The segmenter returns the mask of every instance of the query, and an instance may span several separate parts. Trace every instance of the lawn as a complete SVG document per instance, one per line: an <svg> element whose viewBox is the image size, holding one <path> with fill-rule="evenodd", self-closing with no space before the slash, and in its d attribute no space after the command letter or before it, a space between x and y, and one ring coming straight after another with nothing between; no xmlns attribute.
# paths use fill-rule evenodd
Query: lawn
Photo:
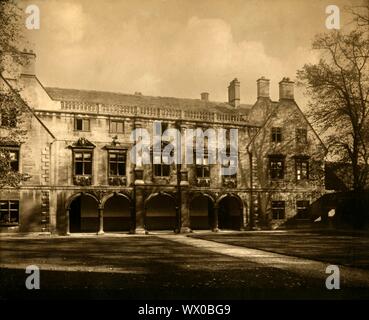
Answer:
<svg viewBox="0 0 369 320"><path fill-rule="evenodd" d="M359 289L351 288L334 292L326 290L322 281L292 272L254 263L249 261L217 253L152 236L135 236L118 238L96 237L86 238L0 239L0 263L14 266L0 268L0 299L15 298L77 298L172 299L231 299L300 298L332 298L361 297L369 294ZM40 266L40 290L26 290L24 283L26 278L25 267L31 264Z"/></svg>
<svg viewBox="0 0 369 320"><path fill-rule="evenodd" d="M283 232L279 231L263 232L223 233L196 235L191 235L194 237L232 245L257 249L293 256L306 258L330 263L362 268L369 269L369 235L357 234L356 235L345 232L331 231L315 231L309 232L289 231Z"/></svg>

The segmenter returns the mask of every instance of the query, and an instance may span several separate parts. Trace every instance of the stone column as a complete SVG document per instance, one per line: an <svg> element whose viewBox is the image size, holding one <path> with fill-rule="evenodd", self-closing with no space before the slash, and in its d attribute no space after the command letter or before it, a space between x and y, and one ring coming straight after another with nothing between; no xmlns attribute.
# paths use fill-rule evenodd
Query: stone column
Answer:
<svg viewBox="0 0 369 320"><path fill-rule="evenodd" d="M190 218L189 205L188 201L189 199L188 188L181 187L181 204L180 202L181 210L181 225L180 232L182 233L186 233L191 232L190 223Z"/></svg>
<svg viewBox="0 0 369 320"><path fill-rule="evenodd" d="M66 230L66 235L70 235L70 208L69 208L67 209L66 210L65 220Z"/></svg>
<svg viewBox="0 0 369 320"><path fill-rule="evenodd" d="M186 160L186 136L185 131L186 133L187 126L186 124L180 123L179 127L181 132L181 144L180 146L181 152L180 181L180 186L187 186L189 185L188 178L188 170Z"/></svg>
<svg viewBox="0 0 369 320"><path fill-rule="evenodd" d="M104 225L103 227L104 223L103 209L100 205L98 208L99 227L99 231L96 233L99 235L103 235L104 233Z"/></svg>
<svg viewBox="0 0 369 320"><path fill-rule="evenodd" d="M244 204L240 209L242 213L241 218L241 231L243 231L246 229L247 221L248 223L247 218L247 208Z"/></svg>
<svg viewBox="0 0 369 320"><path fill-rule="evenodd" d="M134 220L134 224L131 233L138 234L146 234L145 225L145 219L144 196L144 191L141 186L145 185L144 178L144 171L142 163L135 163L134 174L134 215L133 213ZM134 129L142 128L142 124L139 119L135 119L134 124Z"/></svg>
<svg viewBox="0 0 369 320"><path fill-rule="evenodd" d="M191 232L190 225L188 194L189 181L188 180L188 170L186 160L186 130L188 126L183 123L179 123L179 127L181 134L181 146L180 144L181 152L181 163L178 176L180 180L179 183L180 202L178 205L180 208L180 233L186 233Z"/></svg>
<svg viewBox="0 0 369 320"><path fill-rule="evenodd" d="M139 187L135 186L135 226L134 233L137 234L144 234L146 233L145 222L145 217L144 198L144 194L143 190Z"/></svg>
<svg viewBox="0 0 369 320"><path fill-rule="evenodd" d="M218 205L214 205L213 211L214 209L213 216L214 218L212 231L214 232L218 232L219 231L218 224L218 213L219 209Z"/></svg>
<svg viewBox="0 0 369 320"><path fill-rule="evenodd" d="M130 205L130 229L129 233L132 234L136 233L135 232L136 224L135 218L136 220L135 213L135 202L134 204L135 199L133 199Z"/></svg>

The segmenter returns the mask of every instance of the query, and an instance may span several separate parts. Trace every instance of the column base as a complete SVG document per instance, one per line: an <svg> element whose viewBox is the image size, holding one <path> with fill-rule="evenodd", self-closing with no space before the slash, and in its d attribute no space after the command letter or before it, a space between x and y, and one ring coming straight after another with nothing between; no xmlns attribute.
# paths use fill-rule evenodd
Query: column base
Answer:
<svg viewBox="0 0 369 320"><path fill-rule="evenodd" d="M193 232L191 228L187 227L181 227L179 233L192 233Z"/></svg>
<svg viewBox="0 0 369 320"><path fill-rule="evenodd" d="M148 231L141 227L133 229L130 232L130 234L148 234Z"/></svg>
<svg viewBox="0 0 369 320"><path fill-rule="evenodd" d="M135 180L134 183L134 185L144 185L145 184L144 180Z"/></svg>
<svg viewBox="0 0 369 320"><path fill-rule="evenodd" d="M221 230L218 228L214 228L213 227L212 232L218 232Z"/></svg>
<svg viewBox="0 0 369 320"><path fill-rule="evenodd" d="M104 235L104 231L99 231L98 230L97 235Z"/></svg>

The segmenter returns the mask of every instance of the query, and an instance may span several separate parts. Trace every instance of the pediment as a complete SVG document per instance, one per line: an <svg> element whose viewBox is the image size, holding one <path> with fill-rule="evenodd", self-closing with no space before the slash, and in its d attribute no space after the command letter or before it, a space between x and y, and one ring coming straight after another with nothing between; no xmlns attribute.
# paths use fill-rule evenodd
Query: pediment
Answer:
<svg viewBox="0 0 369 320"><path fill-rule="evenodd" d="M96 145L91 142L87 139L83 137L81 137L75 142L73 143L68 147L73 148L83 148L92 149L96 147Z"/></svg>

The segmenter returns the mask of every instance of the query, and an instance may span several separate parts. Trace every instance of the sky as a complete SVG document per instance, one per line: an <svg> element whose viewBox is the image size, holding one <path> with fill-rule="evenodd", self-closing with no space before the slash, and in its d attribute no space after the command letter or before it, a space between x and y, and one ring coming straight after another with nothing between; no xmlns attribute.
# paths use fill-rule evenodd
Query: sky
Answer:
<svg viewBox="0 0 369 320"><path fill-rule="evenodd" d="M21 1L21 6L25 8L29 4L36 4L40 9L40 30L27 30L27 47L37 53L36 73L43 85L69 88L99 90L128 93L140 92L144 95L199 98L201 92L209 92L211 101L227 101L227 85L236 76L241 83L241 103L253 103L256 99L256 80L263 75L271 80L271 96L273 100L278 100L278 82L285 76L294 80L298 69L308 62L316 62L319 54L311 50L311 43L315 34L328 31L325 26L327 15L324 11L329 4L336 4L341 10L341 28L348 26L344 8L353 4L360 4L363 0L139 0L46 0ZM299 88L296 93L296 100L304 105L306 100Z"/></svg>

